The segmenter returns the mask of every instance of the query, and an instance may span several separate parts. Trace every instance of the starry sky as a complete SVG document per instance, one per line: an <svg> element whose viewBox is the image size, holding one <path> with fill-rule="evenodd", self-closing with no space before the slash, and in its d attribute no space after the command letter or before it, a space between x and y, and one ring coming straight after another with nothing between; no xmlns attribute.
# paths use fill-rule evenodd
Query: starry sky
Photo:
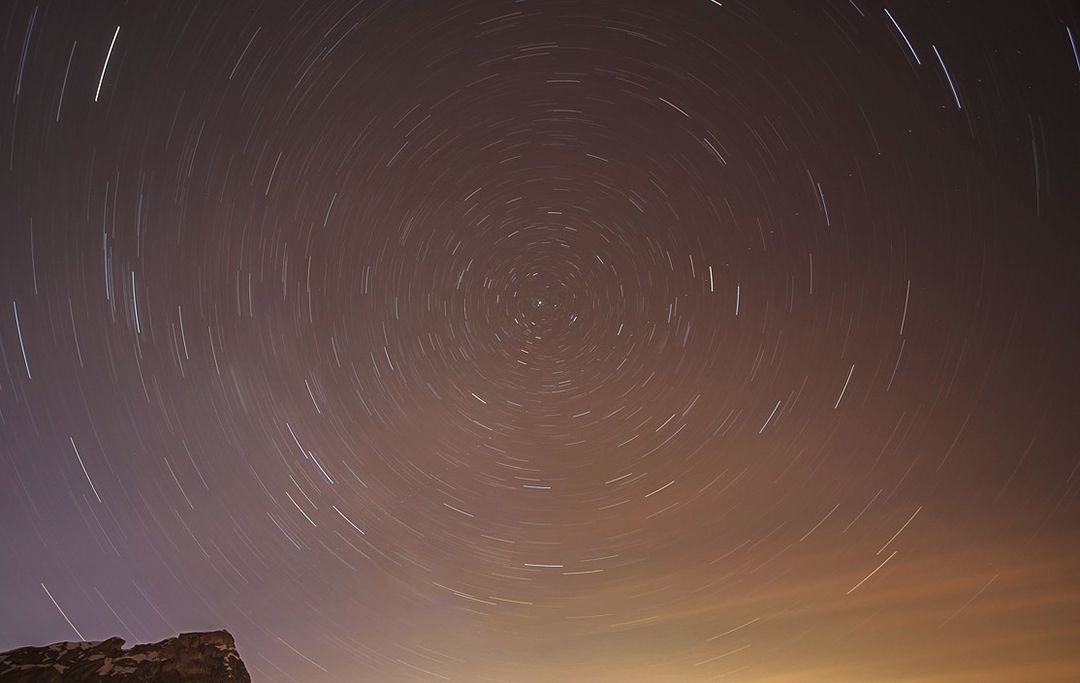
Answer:
<svg viewBox="0 0 1080 683"><path fill-rule="evenodd" d="M190 630L230 629L256 682L462 682L986 683L1080 679L1080 305L1080 7L1063 1L448 0L152 2L10 0L0 14L0 649L72 639L152 641Z"/></svg>

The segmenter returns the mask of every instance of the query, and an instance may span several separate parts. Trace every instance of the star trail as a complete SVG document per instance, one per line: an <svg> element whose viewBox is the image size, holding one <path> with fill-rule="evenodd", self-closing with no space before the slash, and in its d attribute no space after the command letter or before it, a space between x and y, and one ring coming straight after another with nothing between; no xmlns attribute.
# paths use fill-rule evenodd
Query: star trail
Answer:
<svg viewBox="0 0 1080 683"><path fill-rule="evenodd" d="M256 682L481 682L991 683L1080 680L1080 305L1080 67L1077 5L1067 2L572 0L157 2L9 0L0 18L0 650L72 639L154 641L186 631L228 628Z"/></svg>

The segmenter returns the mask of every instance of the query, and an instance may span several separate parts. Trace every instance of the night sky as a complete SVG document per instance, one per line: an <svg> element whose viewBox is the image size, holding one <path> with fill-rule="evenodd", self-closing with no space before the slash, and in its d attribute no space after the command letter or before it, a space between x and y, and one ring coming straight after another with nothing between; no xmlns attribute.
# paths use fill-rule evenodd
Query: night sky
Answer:
<svg viewBox="0 0 1080 683"><path fill-rule="evenodd" d="M1046 1L448 0L146 2L6 0L0 19L0 648L119 635L133 644L216 627L230 629L256 682L461 682L995 683L1080 681L1080 6Z"/></svg>

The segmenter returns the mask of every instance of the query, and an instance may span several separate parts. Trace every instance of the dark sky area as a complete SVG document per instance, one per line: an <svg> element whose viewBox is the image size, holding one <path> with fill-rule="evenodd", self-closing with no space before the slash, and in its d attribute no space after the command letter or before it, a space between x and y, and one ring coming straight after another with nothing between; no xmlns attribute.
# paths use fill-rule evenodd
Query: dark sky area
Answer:
<svg viewBox="0 0 1080 683"><path fill-rule="evenodd" d="M72 639L154 641L187 630L230 629L255 680L274 683L465 682L1003 683L1080 681L1080 7L1066 2L867 0L561 0L117 2L7 0L0 16L0 649Z"/></svg>

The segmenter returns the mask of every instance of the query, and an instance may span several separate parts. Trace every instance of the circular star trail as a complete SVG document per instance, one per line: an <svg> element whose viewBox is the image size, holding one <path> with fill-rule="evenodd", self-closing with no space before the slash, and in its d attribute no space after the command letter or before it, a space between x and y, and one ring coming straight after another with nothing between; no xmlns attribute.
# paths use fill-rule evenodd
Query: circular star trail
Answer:
<svg viewBox="0 0 1080 683"><path fill-rule="evenodd" d="M455 2L83 3L15 1L3 14L0 123L0 647L117 635L137 643L191 630L230 629L256 681L1066 681L1077 674L1077 444L1076 186L1080 178L1080 18L1068 3L953 3L481 0Z"/></svg>

